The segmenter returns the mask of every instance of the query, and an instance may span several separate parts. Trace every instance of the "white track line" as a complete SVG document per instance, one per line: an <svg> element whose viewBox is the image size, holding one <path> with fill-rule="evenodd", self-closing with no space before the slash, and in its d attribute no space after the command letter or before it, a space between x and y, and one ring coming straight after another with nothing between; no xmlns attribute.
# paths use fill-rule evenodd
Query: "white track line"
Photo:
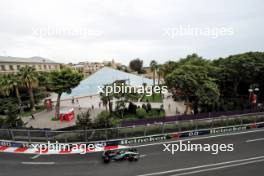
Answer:
<svg viewBox="0 0 264 176"><path fill-rule="evenodd" d="M264 160L264 155L262 156L254 157L250 158L235 160L225 162L210 164L197 166L193 167L185 168L178 169L165 171L161 172L151 173L139 175L137 176L151 176L156 175L167 174L176 172L192 170L197 169L209 167L215 166L219 166L228 164L229 165L234 163L245 162L257 160Z"/></svg>
<svg viewBox="0 0 264 176"><path fill-rule="evenodd" d="M21 164L28 165L53 165L56 163L54 162L21 162Z"/></svg>
<svg viewBox="0 0 264 176"><path fill-rule="evenodd" d="M205 169L194 171L183 173L171 175L172 176L181 176L185 175L196 174L198 173L211 171L216 170L228 168L233 167L239 166L246 165L259 162L263 162L264 160L264 159L260 159L262 160L257 160L245 162L240 163L236 164L234 164L223 166L216 167L207 169Z"/></svg>
<svg viewBox="0 0 264 176"><path fill-rule="evenodd" d="M259 138L257 139L248 140L245 142L251 142L260 141L264 140L264 138Z"/></svg>
<svg viewBox="0 0 264 176"><path fill-rule="evenodd" d="M31 159L35 159L41 156L40 155L39 153L38 155L36 155L32 157L31 158Z"/></svg>

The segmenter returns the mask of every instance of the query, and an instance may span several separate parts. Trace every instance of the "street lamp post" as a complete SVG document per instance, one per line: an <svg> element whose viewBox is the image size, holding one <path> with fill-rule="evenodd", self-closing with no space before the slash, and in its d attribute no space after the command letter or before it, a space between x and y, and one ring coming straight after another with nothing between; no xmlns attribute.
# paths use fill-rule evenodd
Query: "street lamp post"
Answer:
<svg viewBox="0 0 264 176"><path fill-rule="evenodd" d="M253 109L254 110L257 106L257 93L259 92L259 88L255 87L256 88L251 88L247 91L249 91L249 98L251 109L252 110Z"/></svg>
<svg viewBox="0 0 264 176"><path fill-rule="evenodd" d="M258 101L259 97L258 98L259 94L259 88L256 87L254 90L256 95L256 107L258 107L259 99Z"/></svg>

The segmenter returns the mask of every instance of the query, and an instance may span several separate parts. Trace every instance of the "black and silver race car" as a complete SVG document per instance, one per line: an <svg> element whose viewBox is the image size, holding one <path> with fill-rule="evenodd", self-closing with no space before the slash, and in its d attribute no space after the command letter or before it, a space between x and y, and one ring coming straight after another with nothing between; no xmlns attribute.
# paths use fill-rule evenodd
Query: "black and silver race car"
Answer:
<svg viewBox="0 0 264 176"><path fill-rule="evenodd" d="M108 150L103 152L102 158L104 162L104 163L108 163L112 160L117 161L125 160L132 161L137 161L139 158L139 154L135 148L130 148L128 149L124 149L112 150Z"/></svg>

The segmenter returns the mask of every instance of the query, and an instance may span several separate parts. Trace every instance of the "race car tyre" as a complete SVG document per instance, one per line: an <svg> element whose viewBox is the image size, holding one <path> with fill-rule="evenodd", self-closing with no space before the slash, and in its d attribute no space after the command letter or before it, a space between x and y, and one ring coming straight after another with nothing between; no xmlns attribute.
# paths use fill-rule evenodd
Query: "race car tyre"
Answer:
<svg viewBox="0 0 264 176"><path fill-rule="evenodd" d="M110 162L110 158L106 157L104 159L104 163L109 163Z"/></svg>
<svg viewBox="0 0 264 176"><path fill-rule="evenodd" d="M128 159L129 161L133 161L134 159L134 157L129 157Z"/></svg>

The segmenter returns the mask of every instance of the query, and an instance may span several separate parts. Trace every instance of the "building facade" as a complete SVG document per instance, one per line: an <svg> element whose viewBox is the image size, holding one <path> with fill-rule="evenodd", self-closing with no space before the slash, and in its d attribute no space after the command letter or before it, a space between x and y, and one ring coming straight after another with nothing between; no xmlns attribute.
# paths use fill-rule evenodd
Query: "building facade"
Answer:
<svg viewBox="0 0 264 176"><path fill-rule="evenodd" d="M74 69L84 73L84 74L89 75L97 71L106 66L114 68L116 68L122 64L118 63L117 63L113 60L109 61L97 62L81 62L77 64L73 65L71 65Z"/></svg>
<svg viewBox="0 0 264 176"><path fill-rule="evenodd" d="M18 72L20 68L27 65L33 67L38 71L48 72L54 70L60 69L60 63L57 63L48 59L40 57L22 58L18 57L2 56L0 56L0 74L9 73L14 73Z"/></svg>

